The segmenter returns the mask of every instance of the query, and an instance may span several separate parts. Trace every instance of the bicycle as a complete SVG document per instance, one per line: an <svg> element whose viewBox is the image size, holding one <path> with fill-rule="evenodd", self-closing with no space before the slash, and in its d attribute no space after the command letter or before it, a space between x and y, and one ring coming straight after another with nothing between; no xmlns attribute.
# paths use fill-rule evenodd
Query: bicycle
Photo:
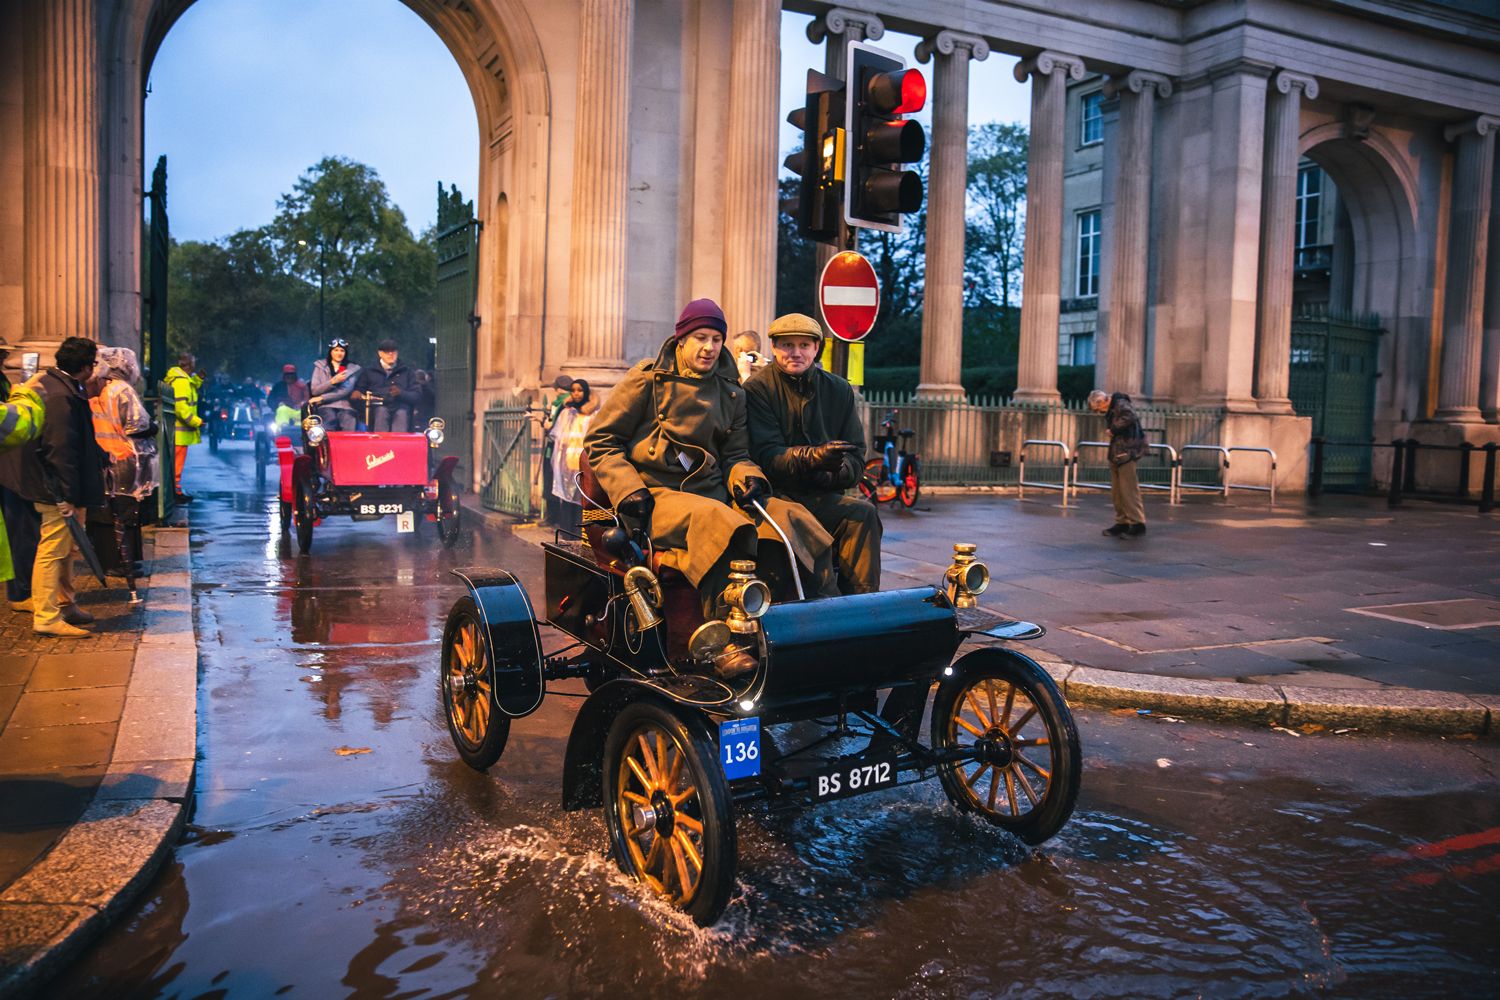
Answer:
<svg viewBox="0 0 1500 1000"><path fill-rule="evenodd" d="M875 443L879 456L868 460L861 480L858 485L865 498L876 504L897 500L907 509L914 508L920 496L920 457L908 449L915 432L909 428L897 428L896 421L899 411L892 408L880 424L881 434L876 436ZM899 449L896 443L898 436L900 440Z"/></svg>

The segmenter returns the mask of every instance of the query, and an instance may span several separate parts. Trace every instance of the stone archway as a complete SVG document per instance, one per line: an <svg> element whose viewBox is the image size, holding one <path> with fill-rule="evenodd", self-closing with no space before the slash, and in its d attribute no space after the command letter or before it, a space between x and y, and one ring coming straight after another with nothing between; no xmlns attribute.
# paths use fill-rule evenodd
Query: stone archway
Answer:
<svg viewBox="0 0 1500 1000"><path fill-rule="evenodd" d="M1430 337L1428 317L1430 305L1423 290L1429 287L1432 262L1422 254L1417 228L1418 182L1398 150L1377 129L1360 138L1350 137L1342 124L1328 123L1302 134L1299 151L1329 174L1347 211L1353 252L1347 273L1347 306L1353 314L1378 316L1386 333L1380 346L1375 415L1381 433L1397 424L1418 418L1422 414Z"/></svg>
<svg viewBox="0 0 1500 1000"><path fill-rule="evenodd" d="M551 94L540 42L522 0L399 0L424 20L447 46L468 83L474 102L480 137L479 188L475 200L481 223L488 223L489 208L507 200L507 222L480 242L481 279L477 309L482 324L481 343L504 344L507 349L480 351L476 382L481 394L533 379L541 367L547 209L550 199ZM172 26L196 0L133 0L120 6L100 38L108 80L103 94L106 210L102 219L107 249L105 283L109 293L100 339L126 344L137 342L140 328L140 269L144 86L152 61Z"/></svg>

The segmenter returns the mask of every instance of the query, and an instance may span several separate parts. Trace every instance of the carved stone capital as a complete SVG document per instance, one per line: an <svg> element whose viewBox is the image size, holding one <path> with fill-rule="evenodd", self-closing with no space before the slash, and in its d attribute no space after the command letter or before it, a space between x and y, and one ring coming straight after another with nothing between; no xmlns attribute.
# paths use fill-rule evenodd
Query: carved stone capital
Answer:
<svg viewBox="0 0 1500 1000"><path fill-rule="evenodd" d="M1015 67L1013 72L1016 80L1024 84L1031 75L1050 75L1057 72L1063 72L1074 81L1082 80L1085 74L1085 66L1081 58L1045 49L1034 56L1021 60Z"/></svg>
<svg viewBox="0 0 1500 1000"><path fill-rule="evenodd" d="M1154 89L1157 97L1164 99L1172 95L1173 87L1171 79L1163 75L1141 70L1133 70L1128 73L1111 77L1107 82L1104 89L1105 97L1114 97L1127 91L1134 94L1140 94L1149 89Z"/></svg>
<svg viewBox="0 0 1500 1000"><path fill-rule="evenodd" d="M1280 94L1290 94L1293 88L1301 88L1304 96L1311 101L1319 96L1319 87L1316 77L1296 73L1286 70L1282 70L1276 73L1273 85Z"/></svg>
<svg viewBox="0 0 1500 1000"><path fill-rule="evenodd" d="M976 61L984 61L990 52L988 41L979 36L948 30L941 30L935 35L920 42L915 51L918 61L925 64L931 59L934 53L950 56L963 51L970 58Z"/></svg>
<svg viewBox="0 0 1500 1000"><path fill-rule="evenodd" d="M880 39L885 31L884 23L880 17L872 13L837 7L833 7L811 21L807 26L806 35L814 44L819 44L831 36L844 36L852 26L863 28L864 39L872 41Z"/></svg>
<svg viewBox="0 0 1500 1000"><path fill-rule="evenodd" d="M1448 125L1444 130L1444 137L1446 141L1451 142L1460 137L1471 132L1476 133L1479 137L1483 137L1493 132L1500 131L1500 118L1487 115L1479 115L1472 119Z"/></svg>

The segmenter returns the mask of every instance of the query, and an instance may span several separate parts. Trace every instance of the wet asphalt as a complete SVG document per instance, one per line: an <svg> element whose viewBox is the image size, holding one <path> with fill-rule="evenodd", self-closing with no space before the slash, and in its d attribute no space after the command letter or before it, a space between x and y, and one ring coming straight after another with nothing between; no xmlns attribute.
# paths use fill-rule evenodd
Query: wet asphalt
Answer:
<svg viewBox="0 0 1500 1000"><path fill-rule="evenodd" d="M393 523L324 522L305 558L278 531L273 492L257 490L249 449L232 443L216 457L194 452L189 475L201 679L196 802L187 837L135 907L49 989L49 996L170 997L727 996L742 997L1490 997L1500 992L1500 943L1493 901L1500 892L1500 743L1276 730L1143 718L1128 710L1076 712L1085 755L1083 790L1071 824L1036 850L952 810L934 781L784 814L739 811L740 870L734 899L719 926L704 930L664 907L614 869L599 812L565 813L558 802L563 751L582 687L560 684L536 714L515 724L504 757L487 775L464 767L450 746L437 689L438 643L445 612L461 592L451 568L504 565L540 593L541 555L537 547L471 520L457 549L444 552L431 529L398 537Z"/></svg>

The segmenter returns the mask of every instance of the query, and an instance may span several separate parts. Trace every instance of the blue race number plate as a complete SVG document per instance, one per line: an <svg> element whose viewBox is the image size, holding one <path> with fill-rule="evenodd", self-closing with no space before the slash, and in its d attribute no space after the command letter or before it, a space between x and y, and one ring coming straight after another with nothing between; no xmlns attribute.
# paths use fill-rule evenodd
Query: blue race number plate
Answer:
<svg viewBox="0 0 1500 1000"><path fill-rule="evenodd" d="M719 742L720 746L720 761L726 776L731 781L743 778L758 776L761 772L760 724L758 718L728 720L720 724Z"/></svg>

